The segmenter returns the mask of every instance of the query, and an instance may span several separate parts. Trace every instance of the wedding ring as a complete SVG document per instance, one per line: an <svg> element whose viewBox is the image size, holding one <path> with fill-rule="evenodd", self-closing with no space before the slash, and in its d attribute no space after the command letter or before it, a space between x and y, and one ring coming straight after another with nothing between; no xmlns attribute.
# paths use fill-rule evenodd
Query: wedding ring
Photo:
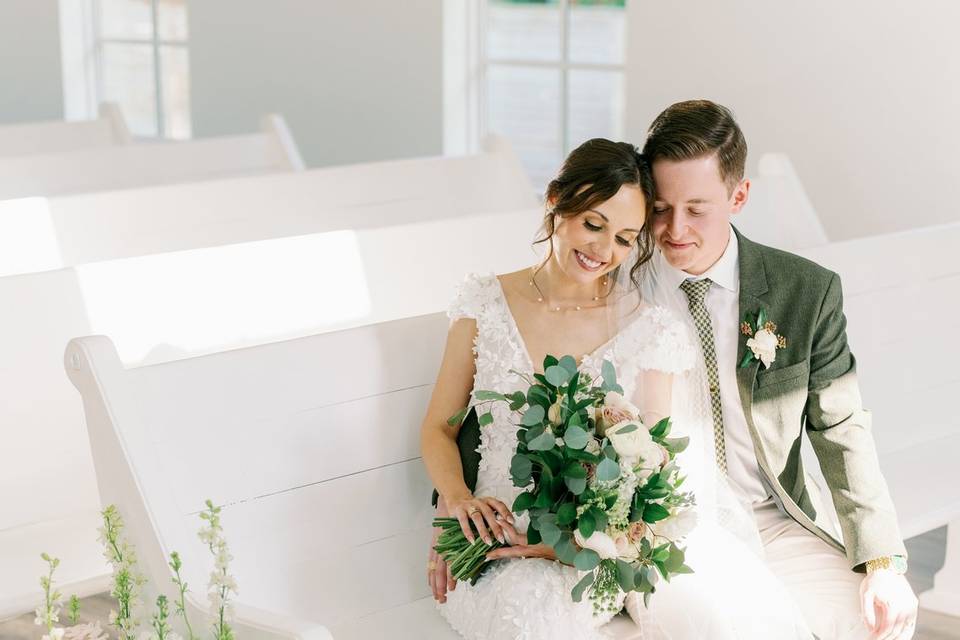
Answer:
<svg viewBox="0 0 960 640"><path fill-rule="evenodd" d="M472 516L480 511L479 507L474 506L468 511L468 515Z"/></svg>

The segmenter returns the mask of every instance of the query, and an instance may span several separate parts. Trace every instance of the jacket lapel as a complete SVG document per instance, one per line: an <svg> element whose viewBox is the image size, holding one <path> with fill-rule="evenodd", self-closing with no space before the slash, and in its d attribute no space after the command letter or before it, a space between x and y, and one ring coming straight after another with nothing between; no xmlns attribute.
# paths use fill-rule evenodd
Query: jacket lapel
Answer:
<svg viewBox="0 0 960 640"><path fill-rule="evenodd" d="M756 316L761 309L765 309L769 317L769 307L760 297L768 291L764 264L758 247L746 238L734 227L739 243L739 318L741 322L748 315ZM746 338L738 329L737 377L741 403L749 424L753 427L752 410L753 389L760 364L758 360L753 360L745 367L739 367L747 353Z"/></svg>

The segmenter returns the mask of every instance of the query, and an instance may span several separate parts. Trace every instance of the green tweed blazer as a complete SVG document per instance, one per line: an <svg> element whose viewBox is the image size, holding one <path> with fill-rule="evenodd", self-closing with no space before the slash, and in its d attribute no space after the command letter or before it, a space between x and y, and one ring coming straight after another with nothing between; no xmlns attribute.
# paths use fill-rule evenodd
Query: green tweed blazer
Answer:
<svg viewBox="0 0 960 640"><path fill-rule="evenodd" d="M871 429L871 413L863 408L856 373L856 360L848 348L840 276L804 258L750 241L735 229L739 242L740 294L740 319L764 311L788 343L768 370L756 360L737 370L739 393L764 483L783 512L831 546L846 552L852 569L863 572L866 561L883 556L906 555L893 505L881 472ZM815 510L811 493L816 491L804 469L800 453L804 433L809 438L830 491L841 528L843 543L829 533L831 518ZM467 484L473 490L477 478L479 431L475 413L470 412L457 438ZM747 336L740 333L737 363L744 361Z"/></svg>

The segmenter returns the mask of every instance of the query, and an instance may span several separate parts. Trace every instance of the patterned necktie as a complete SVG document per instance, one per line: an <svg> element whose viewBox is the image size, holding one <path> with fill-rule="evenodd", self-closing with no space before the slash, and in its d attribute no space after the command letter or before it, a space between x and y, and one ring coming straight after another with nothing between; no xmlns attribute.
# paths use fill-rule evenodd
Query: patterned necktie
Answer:
<svg viewBox="0 0 960 640"><path fill-rule="evenodd" d="M689 309L694 321L700 340L706 366L713 420L716 464L719 470L725 474L727 470L722 409L715 344L711 320L704 302L706 294L712 284L709 278L696 281L692 280L685 280L680 287L687 296Z"/></svg>

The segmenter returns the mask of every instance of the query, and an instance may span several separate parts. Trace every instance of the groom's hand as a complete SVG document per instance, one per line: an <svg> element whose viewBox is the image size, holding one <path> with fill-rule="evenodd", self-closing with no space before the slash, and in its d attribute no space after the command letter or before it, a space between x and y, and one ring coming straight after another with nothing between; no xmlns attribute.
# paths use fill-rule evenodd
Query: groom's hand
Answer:
<svg viewBox="0 0 960 640"><path fill-rule="evenodd" d="M501 523L505 539L510 546L504 546L488 552L486 556L487 560L496 560L508 558L543 558L551 560L557 560L556 552L553 548L545 544L528 545L526 534L519 533L508 523Z"/></svg>
<svg viewBox="0 0 960 640"><path fill-rule="evenodd" d="M872 631L871 640L908 640L913 637L917 618L918 601L905 577L891 570L879 569L866 575L861 584L860 594L864 624Z"/></svg>
<svg viewBox="0 0 960 640"><path fill-rule="evenodd" d="M447 592L455 590L457 581L452 575L446 562L434 549L438 538L443 529L434 527L429 550L427 569L427 581L435 599L438 603L445 604ZM445 501L441 495L437 501L436 517L445 517L449 516Z"/></svg>

